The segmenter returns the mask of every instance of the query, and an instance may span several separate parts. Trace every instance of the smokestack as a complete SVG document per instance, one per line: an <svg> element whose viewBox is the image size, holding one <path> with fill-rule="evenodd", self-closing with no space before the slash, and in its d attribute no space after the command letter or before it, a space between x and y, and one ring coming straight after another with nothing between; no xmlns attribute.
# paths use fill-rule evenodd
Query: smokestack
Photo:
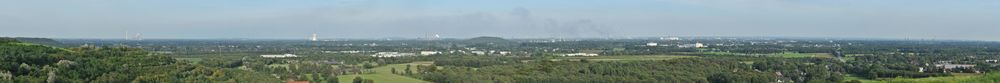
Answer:
<svg viewBox="0 0 1000 83"><path fill-rule="evenodd" d="M129 40L130 36L129 38L129 31L125 31L125 33L123 35L124 40Z"/></svg>

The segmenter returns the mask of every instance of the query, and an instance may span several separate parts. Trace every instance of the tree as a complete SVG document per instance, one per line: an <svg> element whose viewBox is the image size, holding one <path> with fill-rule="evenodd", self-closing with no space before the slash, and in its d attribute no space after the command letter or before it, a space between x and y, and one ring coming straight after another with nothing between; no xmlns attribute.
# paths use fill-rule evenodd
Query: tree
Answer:
<svg viewBox="0 0 1000 83"><path fill-rule="evenodd" d="M374 80L370 79L364 79L363 83L375 83Z"/></svg>
<svg viewBox="0 0 1000 83"><path fill-rule="evenodd" d="M339 78L336 77L338 76L333 75L332 76L328 76L327 79L328 83L339 83Z"/></svg>
<svg viewBox="0 0 1000 83"><path fill-rule="evenodd" d="M115 73L108 73L110 74L105 74L98 77L94 80L90 82L99 83L121 83L128 82L128 79L126 75L125 74Z"/></svg>
<svg viewBox="0 0 1000 83"><path fill-rule="evenodd" d="M366 69L370 69L375 67L376 66L370 63L367 63L362 66Z"/></svg>
<svg viewBox="0 0 1000 83"><path fill-rule="evenodd" d="M411 65L407 64L406 69L404 71L406 75L412 75L413 74L411 70Z"/></svg>
<svg viewBox="0 0 1000 83"><path fill-rule="evenodd" d="M398 74L396 69L394 67L392 68L391 69L392 74Z"/></svg>
<svg viewBox="0 0 1000 83"><path fill-rule="evenodd" d="M857 80L852 80L848 82L846 83L863 83L861 81Z"/></svg>
<svg viewBox="0 0 1000 83"><path fill-rule="evenodd" d="M364 79L359 76L355 78L354 78L352 83L363 83L364 81Z"/></svg>
<svg viewBox="0 0 1000 83"><path fill-rule="evenodd" d="M731 83L738 82L734 79L738 78L731 74L725 73L717 73L719 74L714 74L708 77L707 76L707 80L711 82L712 83Z"/></svg>

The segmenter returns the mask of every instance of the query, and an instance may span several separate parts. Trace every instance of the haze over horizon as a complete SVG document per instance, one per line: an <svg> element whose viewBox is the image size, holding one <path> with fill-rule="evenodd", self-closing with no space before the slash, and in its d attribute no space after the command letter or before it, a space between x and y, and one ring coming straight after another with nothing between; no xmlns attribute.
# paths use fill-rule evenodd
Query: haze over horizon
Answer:
<svg viewBox="0 0 1000 83"><path fill-rule="evenodd" d="M0 0L0 36L9 37L88 38L122 38L125 32L141 33L144 38L156 39L175 38L250 38L305 39L315 32L322 38L340 38L431 37L436 33L446 38L466 38L482 36L495 36L513 38L604 38L672 36L739 36L868 38L918 39L965 40L981 40L1000 41L1000 10L1000 0L277 0L217 0L213 1L197 0L136 1L101 0Z"/></svg>

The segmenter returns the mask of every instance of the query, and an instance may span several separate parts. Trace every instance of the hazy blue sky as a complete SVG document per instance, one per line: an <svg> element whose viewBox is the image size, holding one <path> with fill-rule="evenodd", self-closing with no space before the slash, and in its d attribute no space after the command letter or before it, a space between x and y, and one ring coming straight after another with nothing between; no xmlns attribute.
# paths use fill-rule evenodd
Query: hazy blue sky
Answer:
<svg viewBox="0 0 1000 83"><path fill-rule="evenodd" d="M16 36L62 38L122 38L125 31L142 33L144 38L305 38L312 33L318 33L321 38L339 38L428 37L439 33L442 37L461 38L479 36L494 36L524 38L632 37L673 36L751 36L885 38L990 40L1000 40L1000 0L0 0L0 36Z"/></svg>

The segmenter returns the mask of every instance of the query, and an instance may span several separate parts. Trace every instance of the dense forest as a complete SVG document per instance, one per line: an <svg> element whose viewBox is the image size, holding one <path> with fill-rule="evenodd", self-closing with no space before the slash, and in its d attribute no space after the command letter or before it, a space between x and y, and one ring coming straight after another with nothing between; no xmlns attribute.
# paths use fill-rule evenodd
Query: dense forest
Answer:
<svg viewBox="0 0 1000 83"><path fill-rule="evenodd" d="M551 83L555 82L572 83L607 83L620 82L643 83L680 83L703 82L749 82L756 83L775 82L776 76L760 72L753 71L750 66L741 64L736 62L708 59L680 59L678 60L654 61L624 62L619 62L563 61L546 61L535 63L526 63L515 65L504 65L490 66L478 68L465 67L447 66L442 69L426 68L422 71L428 72L420 76L423 79L436 82L451 83L484 83L493 82L504 83L508 82L527 83Z"/></svg>
<svg viewBox="0 0 1000 83"><path fill-rule="evenodd" d="M177 61L170 57L149 53L140 49L124 47L90 47L60 48L20 42L15 39L7 38L0 38L0 73L0 82L9 83L40 83L44 82L53 83L84 83L88 82L107 83L140 82L140 83L155 82L198 82L202 83L213 82L243 83L248 82L279 82L279 80L267 75L251 71L237 69L210 67L181 61Z"/></svg>

